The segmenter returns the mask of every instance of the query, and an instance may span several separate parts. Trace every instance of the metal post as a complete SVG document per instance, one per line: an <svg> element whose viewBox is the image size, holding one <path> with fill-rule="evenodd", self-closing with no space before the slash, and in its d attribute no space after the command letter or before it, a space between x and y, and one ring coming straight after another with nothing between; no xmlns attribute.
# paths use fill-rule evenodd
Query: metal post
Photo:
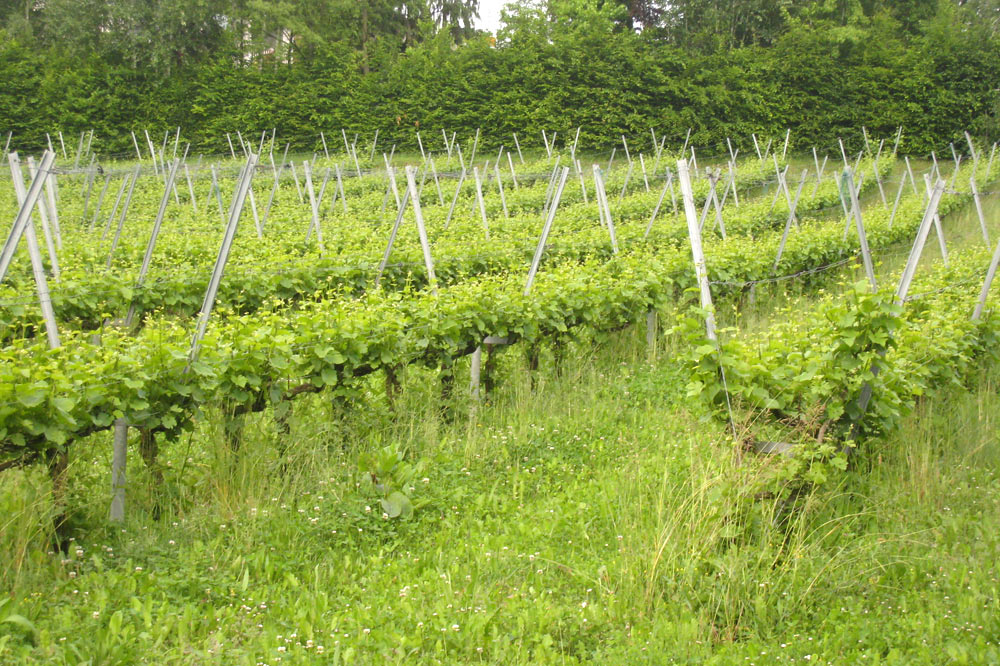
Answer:
<svg viewBox="0 0 1000 666"><path fill-rule="evenodd" d="M470 157L469 163L473 164L475 159L475 155L477 151L478 143L480 135L480 128L477 127L473 148Z"/></svg>
<svg viewBox="0 0 1000 666"><path fill-rule="evenodd" d="M343 180L339 163L334 165L335 173L337 178L337 182L340 193L342 204L343 212L346 213L348 212L348 208L346 202L346 195L344 189Z"/></svg>
<svg viewBox="0 0 1000 666"><path fill-rule="evenodd" d="M114 219L125 192L125 188L129 183L132 177L132 174L126 174L122 181L112 210L105 224L101 239L102 244L106 238L110 228L111 223ZM136 168L136 176L141 167L137 165Z"/></svg>
<svg viewBox="0 0 1000 666"><path fill-rule="evenodd" d="M686 219L688 228L696 277L699 285L701 308L706 311L706 335L711 341L716 341L715 324L713 306L704 253L702 247L701 238L687 161L681 158L677 163L678 173Z"/></svg>
<svg viewBox="0 0 1000 666"><path fill-rule="evenodd" d="M935 211L934 220L934 226L939 241L939 245L943 263L947 268L948 264L948 254L941 221L939 216ZM926 174L924 175L925 185L925 189L928 196L931 194L931 190L930 177Z"/></svg>
<svg viewBox="0 0 1000 666"><path fill-rule="evenodd" d="M386 267L394 245L394 243L403 220L405 211L409 201L410 193L408 187L404 192L400 207L397 212L396 218L382 259L378 267L374 287L378 289L383 274Z"/></svg>
<svg viewBox="0 0 1000 666"><path fill-rule="evenodd" d="M111 177L104 177L104 184L98 197L93 217L88 227L88 232L92 232L100 213L104 199L111 182Z"/></svg>
<svg viewBox="0 0 1000 666"><path fill-rule="evenodd" d="M221 193L216 173L216 169L214 164L210 165L211 179L211 190L208 197L211 197L213 193L216 198L221 218L224 223L226 220L226 212L222 200Z"/></svg>
<svg viewBox="0 0 1000 666"><path fill-rule="evenodd" d="M794 203L787 218L780 244L772 270L776 273L781 258L786 244L787 239L792 223L795 218L795 209L797 206L802 189L808 176L808 170L803 170L802 175L796 195Z"/></svg>
<svg viewBox="0 0 1000 666"><path fill-rule="evenodd" d="M172 190L181 161L175 158L170 166L164 191L147 246L139 273L137 277L133 293L137 295L145 280L151 263L152 256ZM126 317L125 326L131 327L136 310L134 297Z"/></svg>
<svg viewBox="0 0 1000 666"><path fill-rule="evenodd" d="M414 167L408 166L406 170L407 185L414 211L418 233L423 253L426 268L428 275L428 283L433 294L437 296L437 283L429 244L416 187L414 176L415 171Z"/></svg>
<svg viewBox="0 0 1000 666"><path fill-rule="evenodd" d="M300 183L294 165L294 161L289 161L289 165L293 178L296 188L298 197L300 201L300 205L304 203L304 197Z"/></svg>
<svg viewBox="0 0 1000 666"><path fill-rule="evenodd" d="M595 189L595 196L598 203L599 211L603 209L604 218L607 225L612 248L614 254L618 254L618 246L614 226L609 207L605 188L599 165L594 164L593 169Z"/></svg>
<svg viewBox="0 0 1000 666"><path fill-rule="evenodd" d="M12 231L0 255L0 281L5 276L21 235L25 236L40 306L45 324L49 347L53 349L60 346L60 340L38 243L30 215L41 193L45 174L49 172L55 159L55 152L47 151L42 155L39 167L39 174L33 177L32 183L26 192L17 152L8 153L8 158L16 194L20 208L15 220Z"/></svg>
<svg viewBox="0 0 1000 666"><path fill-rule="evenodd" d="M668 170L667 178L665 184L643 236L644 241L648 237L658 213L667 193L668 189L672 191L672 173Z"/></svg>
<svg viewBox="0 0 1000 666"><path fill-rule="evenodd" d="M849 192L857 230L865 270L873 292L877 291L877 287L872 259L862 219L862 215L856 189L854 185L851 171L846 171L845 176Z"/></svg>
<svg viewBox="0 0 1000 666"><path fill-rule="evenodd" d="M899 283L896 294L896 303L900 306L904 303L928 236L933 219L937 216L937 210L945 185L943 181L938 180L930 193L929 199L913 245Z"/></svg>
<svg viewBox="0 0 1000 666"><path fill-rule="evenodd" d="M981 227L985 243L989 248L990 242L988 232L984 216L980 197L974 176L970 178L970 186Z"/></svg>
<svg viewBox="0 0 1000 666"><path fill-rule="evenodd" d="M569 172L569 168L564 166L554 197L554 201L548 212L543 227L532 261L523 294L527 296L532 286L539 267L540 263L554 219L558 205L564 189Z"/></svg>
<svg viewBox="0 0 1000 666"><path fill-rule="evenodd" d="M113 255L117 247L134 191L140 173L140 169L137 165L134 176L131 181L122 210L108 256L106 267L106 271L110 269Z"/></svg>
<svg viewBox="0 0 1000 666"><path fill-rule="evenodd" d="M81 216L81 223L87 220L89 207L89 202L92 192L94 183L96 179L96 169L94 169L94 164L96 161L96 154L91 159L90 163L86 171L87 176L85 182L85 196L83 212Z"/></svg>
<svg viewBox="0 0 1000 666"><path fill-rule="evenodd" d="M114 426L112 472L112 499L109 512L109 521L114 522L123 522L125 512L127 449L128 426L127 422L123 417L115 420Z"/></svg>
<svg viewBox="0 0 1000 666"><path fill-rule="evenodd" d="M979 299L975 308L972 320L977 321L980 319L984 309L991 284L995 277L1000 259L1000 244L999 244L994 252L980 295Z"/></svg>
<svg viewBox="0 0 1000 666"><path fill-rule="evenodd" d="M53 242L53 236L48 221L46 204L44 199L38 202L38 210L42 225L44 237L46 244L53 276L57 283L60 278L60 271L56 247ZM49 187L48 172L37 170L32 156L28 156L27 162L29 177L35 178L36 174L40 176L46 185L46 193L52 192Z"/></svg>
<svg viewBox="0 0 1000 666"><path fill-rule="evenodd" d="M482 193L481 180L478 169L478 167L473 166L473 173L475 181L477 202L480 211L485 234L485 238L488 242L490 238L486 211ZM408 179L410 175L410 171L408 167L407 171Z"/></svg>
<svg viewBox="0 0 1000 666"><path fill-rule="evenodd" d="M189 196L192 207L194 213L197 214L197 204L192 182L188 168L185 162L184 167L185 176L187 183L189 192Z"/></svg>
<svg viewBox="0 0 1000 666"><path fill-rule="evenodd" d="M325 253L323 242L322 231L319 218L318 209L311 177L311 164L307 161L303 163L304 176L310 205L312 218L312 222L307 231L306 239L308 242L312 228L316 228L317 240L321 256Z"/></svg>
<svg viewBox="0 0 1000 666"><path fill-rule="evenodd" d="M509 215L502 182L499 166L499 162L494 164L495 176L502 204L505 219L509 219Z"/></svg>
<svg viewBox="0 0 1000 666"><path fill-rule="evenodd" d="M623 184L623 186L618 199L618 203L620 204L624 197L634 168L634 164L629 158L628 166Z"/></svg>
<svg viewBox="0 0 1000 666"><path fill-rule="evenodd" d="M284 167L284 162L275 170L275 178L261 222L261 226L264 227L270 212L279 184L281 173Z"/></svg>
<svg viewBox="0 0 1000 666"><path fill-rule="evenodd" d="M466 170L463 168L460 174L458 184L455 190L454 196L443 228L446 230L448 227L452 218L461 190L462 185L466 176Z"/></svg>
<svg viewBox="0 0 1000 666"><path fill-rule="evenodd" d="M379 131L379 129L376 129L370 153L370 159L369 157L370 162L374 162L374 154L376 149ZM419 131L418 134L419 137Z"/></svg>
<svg viewBox="0 0 1000 666"><path fill-rule="evenodd" d="M234 195L233 204L230 208L230 214L223 240L203 302L199 315L196 330L193 338L189 355L188 370L197 357L201 341L204 337L227 260L230 252L249 187L250 175L256 167L258 156L250 152Z"/></svg>
<svg viewBox="0 0 1000 666"><path fill-rule="evenodd" d="M908 156L904 156L904 161L906 165L907 173L909 176L912 187L915 195L919 194L919 191L916 185L911 166L909 161Z"/></svg>
<svg viewBox="0 0 1000 666"><path fill-rule="evenodd" d="M894 204L890 217L888 228L891 229L893 224L894 218L897 211L906 182L905 173L901 178Z"/></svg>
<svg viewBox="0 0 1000 666"><path fill-rule="evenodd" d="M642 173L646 192L650 191L649 183L642 153L639 154L639 159Z"/></svg>

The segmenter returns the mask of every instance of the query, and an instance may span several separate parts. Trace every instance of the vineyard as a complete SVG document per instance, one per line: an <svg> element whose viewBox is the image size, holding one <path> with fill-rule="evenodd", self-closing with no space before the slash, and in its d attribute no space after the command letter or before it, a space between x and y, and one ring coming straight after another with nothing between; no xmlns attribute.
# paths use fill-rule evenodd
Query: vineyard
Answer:
<svg viewBox="0 0 1000 666"><path fill-rule="evenodd" d="M0 179L0 218L12 221L0 259L0 511L1 578L13 593L0 599L0 661L219 663L577 663L841 661L936 663L914 637L933 612L887 617L896 590L947 577L924 547L984 566L986 578L943 582L930 597L966 584L966 637L941 646L959 664L1000 660L994 540L963 541L955 523L916 539L882 525L864 497L891 491L887 469L914 470L921 430L935 399L978 414L965 446L940 455L988 478L949 485L921 463L920 498L986 486L996 509L996 361L1000 352L999 290L991 287L1000 258L996 145L952 145L950 159L897 155L901 132L880 141L863 131L830 154L788 152L789 135L728 142L727 154L702 157L684 138L624 137L612 152L585 152L576 139L541 133L544 150L484 145L475 137L417 135L410 153L343 135L321 135L313 153L292 154L266 132L256 144L234 134L228 156L188 155L179 130L160 146L134 133L135 155L96 156L82 135L75 155L62 144L35 157L8 152L9 173ZM857 614L880 595L883 632L808 634ZM860 596L850 586L856 576L872 586ZM951 624L928 632L952 640Z"/></svg>

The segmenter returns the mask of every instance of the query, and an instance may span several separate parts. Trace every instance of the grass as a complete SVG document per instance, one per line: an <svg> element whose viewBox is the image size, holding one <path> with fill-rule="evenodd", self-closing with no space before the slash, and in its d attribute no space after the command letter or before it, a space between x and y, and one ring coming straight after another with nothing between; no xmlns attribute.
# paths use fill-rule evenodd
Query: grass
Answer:
<svg viewBox="0 0 1000 666"><path fill-rule="evenodd" d="M497 363L504 382L473 418L462 397L443 415L434 373L410 370L394 415L373 382L358 389L371 394L343 414L343 405L318 397L293 415L290 435L280 435L268 417L248 421L240 457L223 445L222 426L207 417L192 438L164 448L166 483L156 490L133 453L127 523L107 528L107 442L79 448L71 469L80 532L68 555L38 549L47 502L40 474L6 475L3 493L3 577L16 611L35 625L34 637L14 624L0 625L0 659L13 663L657 663L988 663L1000 659L997 598L1000 520L997 371L985 372L970 392L955 390L927 398L892 440L873 445L839 487L814 490L788 521L775 520L781 506L752 494L774 461L751 457L733 446L725 428L684 405L681 376L670 361L647 362L641 326L602 340L581 340L557 370L545 354L533 389L522 353L507 349ZM388 446L400 451L414 468L412 519L388 520L357 461L361 452Z"/></svg>

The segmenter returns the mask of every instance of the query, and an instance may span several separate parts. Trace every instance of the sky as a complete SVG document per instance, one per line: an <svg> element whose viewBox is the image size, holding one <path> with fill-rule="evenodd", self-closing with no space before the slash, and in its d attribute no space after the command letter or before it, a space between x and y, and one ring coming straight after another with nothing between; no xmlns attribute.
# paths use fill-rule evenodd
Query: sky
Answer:
<svg viewBox="0 0 1000 666"><path fill-rule="evenodd" d="M477 28L495 33L500 25L500 15L502 7L507 3L507 0L480 0L479 5L479 18L475 25Z"/></svg>

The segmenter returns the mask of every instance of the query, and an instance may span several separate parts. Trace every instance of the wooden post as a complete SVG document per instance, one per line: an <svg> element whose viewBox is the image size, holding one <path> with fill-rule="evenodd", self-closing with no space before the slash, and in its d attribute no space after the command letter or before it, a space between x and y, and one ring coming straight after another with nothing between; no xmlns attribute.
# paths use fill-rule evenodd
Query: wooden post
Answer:
<svg viewBox="0 0 1000 666"><path fill-rule="evenodd" d="M525 161L515 132L513 136L515 143L516 148L518 152L521 163L523 166L525 163Z"/></svg>

